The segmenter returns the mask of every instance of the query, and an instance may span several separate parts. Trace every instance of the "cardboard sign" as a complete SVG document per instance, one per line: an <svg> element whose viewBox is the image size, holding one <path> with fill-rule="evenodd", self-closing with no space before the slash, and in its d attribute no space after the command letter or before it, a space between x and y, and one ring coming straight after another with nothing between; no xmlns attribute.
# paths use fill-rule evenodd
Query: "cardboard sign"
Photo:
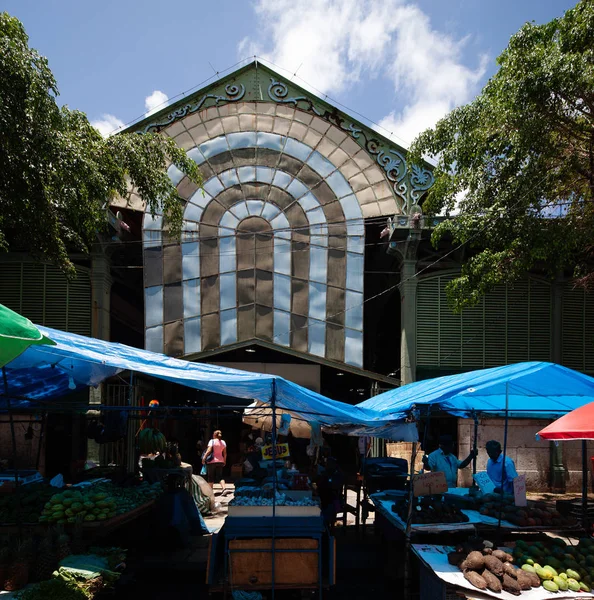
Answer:
<svg viewBox="0 0 594 600"><path fill-rule="evenodd" d="M527 506L526 487L526 475L520 475L513 479L513 485L515 505L519 507L523 507Z"/></svg>
<svg viewBox="0 0 594 600"><path fill-rule="evenodd" d="M478 486L480 490L483 494L489 494L494 492L495 486L487 472L477 472L473 477Z"/></svg>
<svg viewBox="0 0 594 600"><path fill-rule="evenodd" d="M414 476L413 481L413 494L415 497L439 494L447 492L448 488L444 473L439 471L434 472L430 472Z"/></svg>
<svg viewBox="0 0 594 600"><path fill-rule="evenodd" d="M289 447L288 443L277 443L276 446L276 458L285 458L290 456ZM273 460L273 444L269 444L262 447L262 456L263 460Z"/></svg>

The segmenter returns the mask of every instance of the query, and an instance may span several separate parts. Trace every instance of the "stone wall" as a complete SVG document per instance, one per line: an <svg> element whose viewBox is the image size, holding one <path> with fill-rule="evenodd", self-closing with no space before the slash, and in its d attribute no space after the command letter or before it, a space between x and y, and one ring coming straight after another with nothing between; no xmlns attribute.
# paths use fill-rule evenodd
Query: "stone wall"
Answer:
<svg viewBox="0 0 594 600"><path fill-rule="evenodd" d="M526 475L528 491L539 492L550 491L550 442L543 440L536 441L536 433L551 422L550 420L524 419L510 419L508 429L507 454L514 460L518 473ZM565 476L566 492L576 492L581 490L582 480L582 468L581 441L560 443L563 464L566 471ZM478 425L478 442L479 454L477 462L477 471L486 471L487 456L485 448L486 442L492 439L499 440L503 447L504 433L504 419L481 419ZM472 446L474 425L471 419L458 419L458 455L461 459L467 456ZM459 472L458 484L467 487L472 483L472 466ZM588 466L590 467L590 456L594 456L594 443L589 443L588 452Z"/></svg>
<svg viewBox="0 0 594 600"><path fill-rule="evenodd" d="M412 442L400 442L396 443L386 443L386 451L388 457L405 459L410 464L412 448ZM423 467L422 460L423 452L421 451L419 446L415 463L415 471L420 471Z"/></svg>

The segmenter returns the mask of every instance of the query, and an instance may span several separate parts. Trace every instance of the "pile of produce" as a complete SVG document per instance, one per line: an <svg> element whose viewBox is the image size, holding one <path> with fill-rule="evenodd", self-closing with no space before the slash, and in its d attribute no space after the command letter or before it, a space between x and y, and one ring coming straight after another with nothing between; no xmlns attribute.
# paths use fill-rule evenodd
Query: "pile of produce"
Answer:
<svg viewBox="0 0 594 600"><path fill-rule="evenodd" d="M516 507L514 501L514 495L504 495L502 499L500 494L487 494L477 498L477 509L481 514L498 518L501 507L501 518L519 527L543 527L547 529L572 526L576 524L575 518L562 516L558 511L541 502L528 501L527 507Z"/></svg>
<svg viewBox="0 0 594 600"><path fill-rule="evenodd" d="M522 591L541 587L550 592L568 591L577 592L590 592L590 582L594 573L587 565L594 562L594 553L590 555L590 549L594 550L594 542L583 539L577 547L566 546L562 539L554 539L551 543L546 545L542 542L529 543L522 541L517 542L512 554L500 549L495 549L490 541L477 545L466 544L458 547L448 555L449 563L458 567L473 586L481 590L487 589L497 593L503 590L515 595L520 595ZM537 560L542 562L543 567Z"/></svg>
<svg viewBox="0 0 594 600"><path fill-rule="evenodd" d="M241 488L237 490L233 500L228 504L232 506L273 506L273 494L268 493L260 488ZM305 498L294 500L289 497L285 494L277 492L275 502L276 506L318 506L318 502L310 498Z"/></svg>
<svg viewBox="0 0 594 600"><path fill-rule="evenodd" d="M21 486L17 492L0 496L0 521L4 524L17 524L18 508L20 502L21 520L22 523L34 523L38 522L40 514L45 504L55 492L56 488L44 483L33 483L27 485Z"/></svg>
<svg viewBox="0 0 594 600"><path fill-rule="evenodd" d="M516 563L525 571L536 574L542 581L543 587L550 591L590 591L590 587L594 581L594 540L587 538L581 539L577 546L567 545L561 538L552 538L550 543L536 542L530 544L520 539L516 544L513 553Z"/></svg>
<svg viewBox="0 0 594 600"><path fill-rule="evenodd" d="M469 518L457 507L451 504L444 502L442 497L438 496L427 496L414 499L415 503L412 513L412 524L459 523L468 522ZM402 496L392 507L392 512L396 513L406 523L408 516L408 498Z"/></svg>
<svg viewBox="0 0 594 600"><path fill-rule="evenodd" d="M520 595L521 591L539 587L542 580L534 573L525 571L512 564L514 560L513 556L501 550L493 549L493 545L489 542L484 542L482 549L470 549L466 546L457 547L455 552L448 554L448 561L452 564L457 566L463 572L465 579L475 587L481 590L488 590L498 593L503 590L515 595Z"/></svg>
<svg viewBox="0 0 594 600"><path fill-rule="evenodd" d="M54 494L44 506L39 519L40 523L74 524L79 520L87 522L103 521L128 512L158 497L162 491L162 483L149 484L145 482L138 486L125 488L116 486L107 482L90 486L85 488L67 489Z"/></svg>

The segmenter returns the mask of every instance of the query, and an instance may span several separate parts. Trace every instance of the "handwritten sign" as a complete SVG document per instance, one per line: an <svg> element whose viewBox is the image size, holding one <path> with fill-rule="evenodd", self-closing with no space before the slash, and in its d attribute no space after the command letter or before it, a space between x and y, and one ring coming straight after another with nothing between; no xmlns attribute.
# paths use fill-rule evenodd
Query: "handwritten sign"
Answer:
<svg viewBox="0 0 594 600"><path fill-rule="evenodd" d="M518 477L514 478L513 483L514 497L515 505L519 507L523 507L527 506L526 487L526 475L519 475Z"/></svg>
<svg viewBox="0 0 594 600"><path fill-rule="evenodd" d="M285 458L290 456L289 447L288 443L280 443L276 445L276 458ZM273 445L269 444L262 447L262 456L263 460L273 460Z"/></svg>
<svg viewBox="0 0 594 600"><path fill-rule="evenodd" d="M484 494L489 494L494 492L495 486L487 472L478 472L472 476L479 487L480 491Z"/></svg>
<svg viewBox="0 0 594 600"><path fill-rule="evenodd" d="M439 471L421 474L413 477L413 495L416 497L446 493L448 488L444 473Z"/></svg>

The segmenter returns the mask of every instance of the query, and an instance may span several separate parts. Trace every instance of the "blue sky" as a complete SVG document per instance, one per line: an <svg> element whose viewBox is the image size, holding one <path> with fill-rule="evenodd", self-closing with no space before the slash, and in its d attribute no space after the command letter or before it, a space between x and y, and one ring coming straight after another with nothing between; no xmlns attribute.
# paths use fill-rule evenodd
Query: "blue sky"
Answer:
<svg viewBox="0 0 594 600"><path fill-rule="evenodd" d="M454 106L471 100L495 69L495 58L506 45L510 36L526 21L546 22L576 4L571 0L365 0L233 0L218 2L179 0L170 3L154 0L4 0L1 7L24 22L31 44L49 59L61 92L60 101L85 112L105 132L142 116L147 110L195 86L242 59L257 54L297 74L296 83L315 88L387 128L397 142L407 142Z"/></svg>

